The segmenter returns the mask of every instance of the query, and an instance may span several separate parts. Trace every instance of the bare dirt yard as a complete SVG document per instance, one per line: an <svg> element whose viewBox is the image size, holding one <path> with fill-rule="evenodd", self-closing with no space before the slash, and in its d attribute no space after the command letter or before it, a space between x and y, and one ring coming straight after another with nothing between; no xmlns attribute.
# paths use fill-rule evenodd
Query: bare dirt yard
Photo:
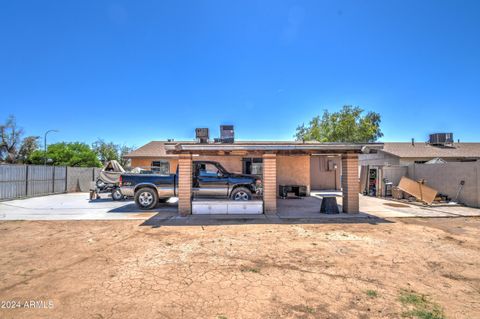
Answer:
<svg viewBox="0 0 480 319"><path fill-rule="evenodd" d="M197 226L163 226L156 228L141 226L139 221L24 221L0 223L0 279L1 318L314 318L480 318L480 218L444 218L440 219L393 219L385 223L272 224ZM43 309L24 308L7 309L7 301L32 301L50 301L54 307Z"/></svg>

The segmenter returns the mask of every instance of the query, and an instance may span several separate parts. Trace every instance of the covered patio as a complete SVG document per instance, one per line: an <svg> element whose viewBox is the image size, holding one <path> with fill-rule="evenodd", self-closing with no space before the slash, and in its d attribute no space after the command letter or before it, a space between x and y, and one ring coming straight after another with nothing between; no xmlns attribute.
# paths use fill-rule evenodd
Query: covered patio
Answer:
<svg viewBox="0 0 480 319"><path fill-rule="evenodd" d="M261 157L263 161L263 173L262 177L263 187L263 213L268 214L276 214L278 210L278 190L280 182L290 175L301 174L305 171L309 174L310 170L310 158L314 155L330 155L341 156L341 170L342 174L341 187L342 200L341 205L343 213L354 214L359 213L359 194L358 155L367 149L376 148L381 148L383 144L358 144L303 142L263 143L237 143L227 144L223 143L205 144L197 143L180 143L166 146L167 154L176 154L178 158L178 210L180 215L185 216L192 214L192 163L198 155L204 158L210 156L225 158L243 156ZM306 185L309 190L311 185Z"/></svg>

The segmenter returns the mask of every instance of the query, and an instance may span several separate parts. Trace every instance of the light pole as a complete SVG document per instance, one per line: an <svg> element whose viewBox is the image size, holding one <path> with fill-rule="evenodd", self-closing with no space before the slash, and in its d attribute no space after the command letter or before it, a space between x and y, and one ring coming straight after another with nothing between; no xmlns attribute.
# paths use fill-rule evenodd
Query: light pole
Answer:
<svg viewBox="0 0 480 319"><path fill-rule="evenodd" d="M58 130L49 130L45 132L44 137L44 165L48 164L47 163L47 137L48 133L53 132L58 132Z"/></svg>

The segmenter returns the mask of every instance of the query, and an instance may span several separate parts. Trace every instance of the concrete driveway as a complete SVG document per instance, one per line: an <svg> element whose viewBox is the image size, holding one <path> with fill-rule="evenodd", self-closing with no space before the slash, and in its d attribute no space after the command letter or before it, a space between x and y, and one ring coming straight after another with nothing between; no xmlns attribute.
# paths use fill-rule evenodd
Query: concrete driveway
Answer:
<svg viewBox="0 0 480 319"><path fill-rule="evenodd" d="M178 224L203 224L207 222L226 223L230 220L238 220L242 223L277 223L290 222L301 220L305 222L317 222L342 219L351 220L379 218L426 217L457 217L480 216L480 209L457 206L431 207L419 206L411 204L403 204L393 201L364 196L360 196L360 214L340 214L332 215L318 214L322 196L339 196L336 201L341 205L341 193L312 192L312 196L299 200L292 199L278 200L278 215L214 215L193 215L186 218L178 216L176 199L171 199L169 203L162 204L154 210L146 211L138 209L132 200L118 201L112 201L108 194L103 194L101 199L90 201L88 193L72 193L46 196L0 202L0 220L125 220L129 219L159 221Z"/></svg>
<svg viewBox="0 0 480 319"><path fill-rule="evenodd" d="M370 218L374 217L382 219L387 218L427 217L461 217L480 216L480 209L473 208L455 205L431 206L425 206L418 203L407 203L360 195L360 214L341 214L329 215L319 214L321 199L325 196L336 197L340 212L342 212L342 193L335 191L312 191L311 196L299 199L279 199L277 202L279 217L284 219L293 218L315 219L318 218L331 218L336 219L357 217L355 218Z"/></svg>
<svg viewBox="0 0 480 319"><path fill-rule="evenodd" d="M407 203L366 196L360 196L360 208L361 212L381 218L392 218L415 217L467 217L480 216L480 209L462 206L454 205L428 206L412 203Z"/></svg>
<svg viewBox="0 0 480 319"><path fill-rule="evenodd" d="M103 198L91 201L90 202L88 193L70 193L64 194L45 196L16 200L0 202L0 220L115 220L136 219L144 220L156 215L161 211L162 215L168 216L176 215L177 208L175 202L171 203L162 204L159 209L149 211L145 211L138 209L132 200L118 201L112 201L110 197L106 194L102 194Z"/></svg>

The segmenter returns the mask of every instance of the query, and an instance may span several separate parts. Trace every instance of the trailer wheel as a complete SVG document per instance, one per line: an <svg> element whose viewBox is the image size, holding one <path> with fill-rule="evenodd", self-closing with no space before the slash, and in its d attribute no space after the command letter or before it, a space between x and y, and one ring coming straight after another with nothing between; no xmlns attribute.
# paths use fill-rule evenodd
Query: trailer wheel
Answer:
<svg viewBox="0 0 480 319"><path fill-rule="evenodd" d="M123 195L120 190L121 189L117 188L113 190L111 194L112 198L114 201L118 201L123 199Z"/></svg>
<svg viewBox="0 0 480 319"><path fill-rule="evenodd" d="M158 196L156 191L151 188L140 188L135 194L135 202L140 209L146 210L155 208L158 203Z"/></svg>

